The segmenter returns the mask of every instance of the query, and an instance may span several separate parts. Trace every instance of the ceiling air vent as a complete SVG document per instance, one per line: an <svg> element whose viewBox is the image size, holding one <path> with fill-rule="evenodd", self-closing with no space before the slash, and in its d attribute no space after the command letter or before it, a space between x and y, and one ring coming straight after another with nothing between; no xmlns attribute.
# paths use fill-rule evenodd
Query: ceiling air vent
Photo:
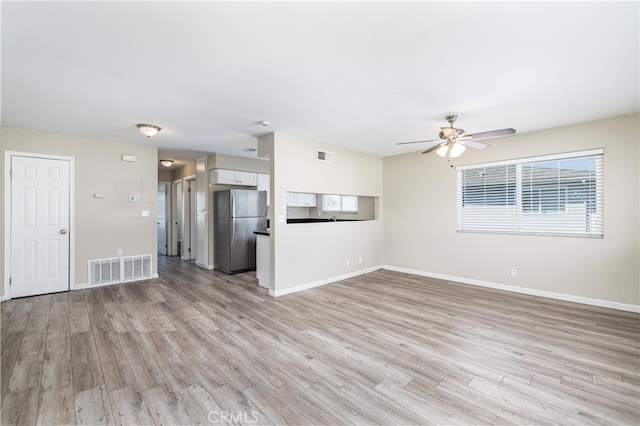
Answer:
<svg viewBox="0 0 640 426"><path fill-rule="evenodd" d="M318 150L317 153L317 160L320 161L324 162L333 163L334 157L333 152Z"/></svg>

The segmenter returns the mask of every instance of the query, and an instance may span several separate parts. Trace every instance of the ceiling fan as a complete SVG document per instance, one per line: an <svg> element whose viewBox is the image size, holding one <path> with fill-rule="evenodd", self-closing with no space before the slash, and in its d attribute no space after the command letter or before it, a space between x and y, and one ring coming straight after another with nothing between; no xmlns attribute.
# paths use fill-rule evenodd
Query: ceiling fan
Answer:
<svg viewBox="0 0 640 426"><path fill-rule="evenodd" d="M476 142L480 139L511 135L516 133L516 129L508 128L469 134L465 134L465 130L458 128L454 128L454 123L457 119L457 115L447 115L445 118L449 124L449 127L441 127L439 134L439 139L421 141L401 142L396 145L420 143L429 143L438 142L421 154L425 154L434 151L442 157L446 157L447 155L451 158L455 158L461 155L465 151L466 147L481 149L488 147L490 145L482 142Z"/></svg>

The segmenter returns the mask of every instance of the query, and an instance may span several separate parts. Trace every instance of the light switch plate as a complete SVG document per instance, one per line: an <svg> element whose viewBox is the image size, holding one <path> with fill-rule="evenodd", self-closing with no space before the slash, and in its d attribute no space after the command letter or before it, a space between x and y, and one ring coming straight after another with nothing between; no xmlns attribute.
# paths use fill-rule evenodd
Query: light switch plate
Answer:
<svg viewBox="0 0 640 426"><path fill-rule="evenodd" d="M142 210L142 217L149 217L150 215L150 211L148 210Z"/></svg>

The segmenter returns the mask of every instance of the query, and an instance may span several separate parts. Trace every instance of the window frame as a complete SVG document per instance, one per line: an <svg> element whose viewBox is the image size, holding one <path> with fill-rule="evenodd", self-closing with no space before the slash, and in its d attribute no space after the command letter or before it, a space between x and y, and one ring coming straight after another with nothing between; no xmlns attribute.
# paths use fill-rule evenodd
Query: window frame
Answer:
<svg viewBox="0 0 640 426"><path fill-rule="evenodd" d="M358 214L358 195L328 194L322 194L322 207L323 211L327 212L343 214ZM327 201L331 197L340 197L339 209L332 209L331 206L328 206ZM355 198L355 210L345 209L345 198Z"/></svg>
<svg viewBox="0 0 640 426"><path fill-rule="evenodd" d="M587 150L537 156L456 167L457 193L457 233L471 233L533 235L594 238L604 238L604 149ZM561 171L582 169L560 168L560 163L556 163L557 168L547 168L558 175L557 182L539 176L534 180L534 171L541 172L543 163L585 158L589 157L594 159L594 168L585 169L589 182L582 181L578 186L569 181L563 181ZM484 188L478 190L472 185L464 184L469 179L468 172L476 169L481 177L479 181L484 183ZM503 166L504 183L499 181L487 183L486 173L494 171L499 178ZM571 209L572 205L577 206L584 205L584 216L577 216ZM465 211L464 206L476 205L481 212ZM503 211L492 212L488 206L504 206ZM584 217L585 229L579 229L576 225ZM531 174L523 177L523 169ZM548 197L555 192L557 197Z"/></svg>

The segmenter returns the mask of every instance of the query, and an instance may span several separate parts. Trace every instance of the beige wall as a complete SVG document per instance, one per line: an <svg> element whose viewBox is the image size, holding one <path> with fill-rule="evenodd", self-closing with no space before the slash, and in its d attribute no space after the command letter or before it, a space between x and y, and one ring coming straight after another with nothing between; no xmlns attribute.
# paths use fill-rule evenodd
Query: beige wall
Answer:
<svg viewBox="0 0 640 426"><path fill-rule="evenodd" d="M286 216L286 192L332 193L382 197L382 158L277 133L258 142L272 147L271 192L272 202L271 238L272 248L272 278L275 294L282 293L293 288L331 280L338 277L359 272L358 257L362 256L364 269L382 265L382 224L381 220L354 222L296 224L278 223L278 215ZM334 151L334 163L324 163L316 160L316 149ZM344 266L348 258L350 266Z"/></svg>
<svg viewBox="0 0 640 426"><path fill-rule="evenodd" d="M75 261L75 285L87 284L87 262L91 259L115 257L118 248L122 248L125 255L153 254L153 274L157 273L157 230L156 226L157 208L157 148L44 133L28 130L3 127L0 131L1 151L14 151L75 157L75 236L76 255ZM136 162L125 162L120 159L122 154L136 155ZM105 199L94 199L93 193L105 193ZM128 202L128 195L137 195L137 202ZM150 217L141 217L141 210L150 210ZM4 176L4 170L0 170L0 176ZM2 230L4 230L4 218L2 218Z"/></svg>
<svg viewBox="0 0 640 426"><path fill-rule="evenodd" d="M451 160L453 166L604 147L605 221L603 239L463 233L456 232L456 172L446 160L436 155L422 155L415 153L384 158L384 230L385 264L430 273L632 305L640 305L639 236L639 115L626 116L524 134L489 141L492 145L484 150L468 149L459 159ZM518 269L518 276L514 278L509 275L512 268Z"/></svg>
<svg viewBox="0 0 640 426"><path fill-rule="evenodd" d="M160 170L159 168L158 173L158 182L171 182L172 176L172 171L170 170Z"/></svg>
<svg viewBox="0 0 640 426"><path fill-rule="evenodd" d="M178 168L172 170L168 170L159 168L158 171L158 182L171 182L182 179L190 177L194 177L196 174L196 161L186 163Z"/></svg>
<svg viewBox="0 0 640 426"><path fill-rule="evenodd" d="M170 181L172 182L177 180L195 176L196 174L196 161L191 161L180 167L171 171L171 177Z"/></svg>

